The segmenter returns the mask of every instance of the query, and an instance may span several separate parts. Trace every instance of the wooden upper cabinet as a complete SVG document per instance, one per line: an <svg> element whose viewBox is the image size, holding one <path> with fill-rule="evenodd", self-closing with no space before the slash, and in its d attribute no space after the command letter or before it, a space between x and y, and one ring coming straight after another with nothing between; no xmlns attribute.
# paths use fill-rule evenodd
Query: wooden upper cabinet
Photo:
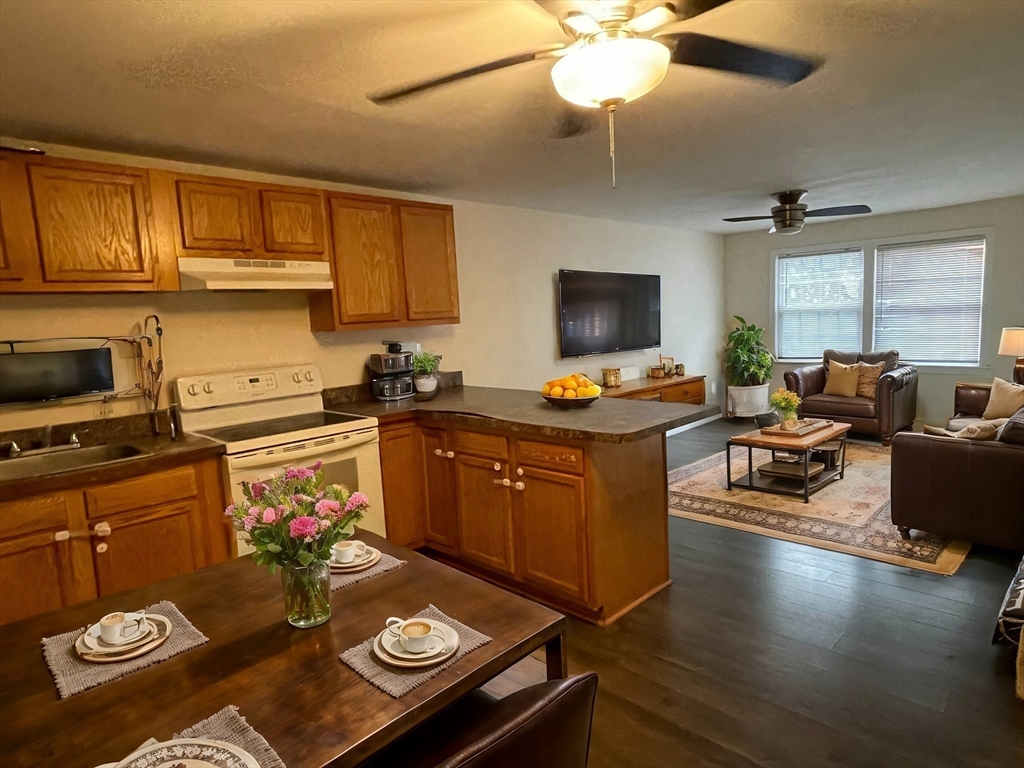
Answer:
<svg viewBox="0 0 1024 768"><path fill-rule="evenodd" d="M254 246L252 204L252 190L248 184L227 181L200 181L177 179L176 191L181 227L181 244L184 250L196 252L181 254L195 256L231 256L252 251Z"/></svg>
<svg viewBox="0 0 1024 768"><path fill-rule="evenodd" d="M299 258L308 259L312 257L325 258L326 247L325 236L324 194L314 190L307 191L272 189L259 189L264 248L266 252L284 258L294 255Z"/></svg>
<svg viewBox="0 0 1024 768"><path fill-rule="evenodd" d="M459 316L459 302L454 232L453 211L450 206L421 205L409 203L399 204L407 315L408 320L457 320Z"/></svg>
<svg viewBox="0 0 1024 768"><path fill-rule="evenodd" d="M398 254L393 206L388 202L332 196L330 202L335 274L335 288L338 312L342 323L367 323L401 320L401 311Z"/></svg>

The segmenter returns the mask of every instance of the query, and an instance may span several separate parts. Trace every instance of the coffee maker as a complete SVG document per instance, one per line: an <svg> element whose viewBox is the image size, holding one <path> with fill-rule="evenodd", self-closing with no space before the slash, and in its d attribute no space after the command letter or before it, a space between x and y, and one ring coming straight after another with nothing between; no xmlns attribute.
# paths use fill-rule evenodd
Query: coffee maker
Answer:
<svg viewBox="0 0 1024 768"><path fill-rule="evenodd" d="M371 372L371 390L374 397L382 401L394 401L412 398L415 393L412 374L413 368L412 361L413 351L403 351L402 342L383 341L386 352L371 354L368 359L367 365Z"/></svg>

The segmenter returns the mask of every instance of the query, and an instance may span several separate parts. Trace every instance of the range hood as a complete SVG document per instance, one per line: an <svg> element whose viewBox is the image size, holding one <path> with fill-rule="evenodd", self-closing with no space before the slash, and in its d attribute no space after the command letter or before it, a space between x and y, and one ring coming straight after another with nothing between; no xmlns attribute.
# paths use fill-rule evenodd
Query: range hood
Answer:
<svg viewBox="0 0 1024 768"><path fill-rule="evenodd" d="M322 261L314 261L187 257L177 259L182 290L327 290L333 288L329 263Z"/></svg>

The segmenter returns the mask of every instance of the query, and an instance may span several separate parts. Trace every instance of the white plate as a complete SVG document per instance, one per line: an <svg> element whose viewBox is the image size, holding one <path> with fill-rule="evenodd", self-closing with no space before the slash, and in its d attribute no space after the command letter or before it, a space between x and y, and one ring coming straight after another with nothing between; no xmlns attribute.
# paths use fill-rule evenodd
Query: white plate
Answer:
<svg viewBox="0 0 1024 768"><path fill-rule="evenodd" d="M344 573L361 571L374 565L381 559L381 552L373 548L373 554L368 558L353 563L341 565L333 561L329 561L330 570L334 573Z"/></svg>
<svg viewBox="0 0 1024 768"><path fill-rule="evenodd" d="M165 617L157 614L149 614L146 619L156 628L156 632L140 645L130 648L105 649L101 651L94 651L84 644L84 634L79 636L75 643L75 651L83 660L96 663L111 663L135 658L151 651L163 644L169 636L173 628L171 621Z"/></svg>
<svg viewBox="0 0 1024 768"><path fill-rule="evenodd" d="M139 621L141 626L131 636L123 637L112 643L102 640L100 633L101 628L99 623L90 626L84 634L89 645L98 649L121 649L144 639L156 630L149 622L145 621L145 613L125 613L125 623Z"/></svg>
<svg viewBox="0 0 1024 768"><path fill-rule="evenodd" d="M225 742L194 739L178 739L158 743L142 748L120 762L114 768L170 768L180 766L184 768L260 768L259 764L249 753L234 745Z"/></svg>
<svg viewBox="0 0 1024 768"><path fill-rule="evenodd" d="M405 668L413 668L431 666L441 663L449 659L459 650L459 638L457 632L449 626L439 622L427 619L422 619L433 627L441 630L447 638L443 648L433 656L427 656L423 654L412 654L402 648L396 637L387 629L383 630L375 639L373 646L374 653L382 661L393 666Z"/></svg>
<svg viewBox="0 0 1024 768"><path fill-rule="evenodd" d="M352 567L364 564L370 560L376 555L379 555L379 551L372 547L367 546L360 556L347 563L343 563L336 559L333 552L330 560L330 564L335 567Z"/></svg>

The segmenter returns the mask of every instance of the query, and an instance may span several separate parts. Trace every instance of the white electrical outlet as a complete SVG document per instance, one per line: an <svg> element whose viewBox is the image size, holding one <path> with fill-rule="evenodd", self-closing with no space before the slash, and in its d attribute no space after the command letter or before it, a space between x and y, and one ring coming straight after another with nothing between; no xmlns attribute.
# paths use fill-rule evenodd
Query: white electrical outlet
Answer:
<svg viewBox="0 0 1024 768"><path fill-rule="evenodd" d="M712 395L717 394L717 382L712 380L710 390Z"/></svg>

